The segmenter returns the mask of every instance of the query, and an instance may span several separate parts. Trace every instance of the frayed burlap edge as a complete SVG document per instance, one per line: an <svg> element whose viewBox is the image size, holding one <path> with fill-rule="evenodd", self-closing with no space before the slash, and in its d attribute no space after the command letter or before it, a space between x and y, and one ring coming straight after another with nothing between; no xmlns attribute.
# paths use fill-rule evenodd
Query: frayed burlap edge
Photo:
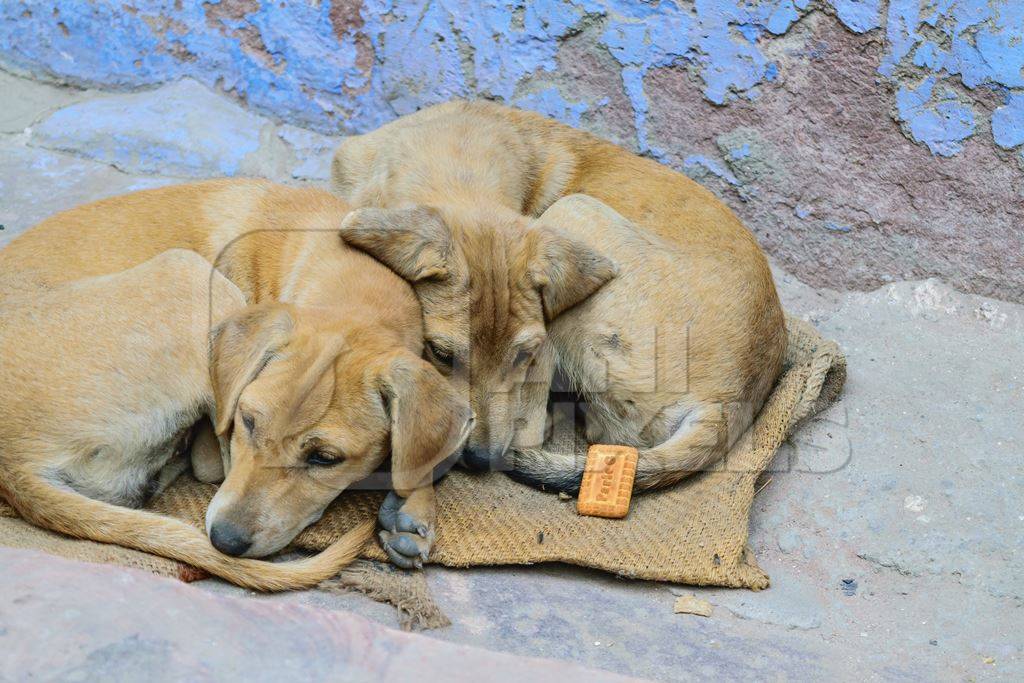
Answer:
<svg viewBox="0 0 1024 683"><path fill-rule="evenodd" d="M321 583L317 588L329 592L357 592L365 595L376 601L389 604L399 612L399 623L403 630L423 630L447 627L451 622L434 601L426 581L424 572L413 572L401 570L391 565L368 560L358 560L340 572L338 576Z"/></svg>

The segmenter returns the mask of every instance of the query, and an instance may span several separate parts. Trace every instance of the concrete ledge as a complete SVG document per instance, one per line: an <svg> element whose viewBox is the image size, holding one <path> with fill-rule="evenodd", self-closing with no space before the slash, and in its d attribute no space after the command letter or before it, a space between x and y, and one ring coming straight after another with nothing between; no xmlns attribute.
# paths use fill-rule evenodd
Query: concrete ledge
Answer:
<svg viewBox="0 0 1024 683"><path fill-rule="evenodd" d="M0 652L0 680L246 680L337 680L556 681L560 683L637 680L560 662L507 655L385 628L357 615L290 604L256 602L216 596L179 583L132 570L72 562L32 552L0 548Z"/></svg>

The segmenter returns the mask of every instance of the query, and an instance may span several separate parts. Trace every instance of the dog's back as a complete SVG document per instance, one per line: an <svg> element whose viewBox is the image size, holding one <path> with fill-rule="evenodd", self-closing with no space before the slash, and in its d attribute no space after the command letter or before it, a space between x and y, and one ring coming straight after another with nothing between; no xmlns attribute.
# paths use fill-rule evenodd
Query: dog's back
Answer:
<svg viewBox="0 0 1024 683"><path fill-rule="evenodd" d="M222 179L174 185L111 197L55 214L16 238L0 252L0 271L5 279L15 282L29 278L43 287L124 271L173 248L197 252L240 288L250 303L274 300L311 306L345 305L350 316L358 309L407 336L417 337L420 309L408 285L376 260L344 245L336 233L350 206L332 194L316 188L296 188L256 179Z"/></svg>
<svg viewBox="0 0 1024 683"><path fill-rule="evenodd" d="M117 273L141 264L171 249L186 249L203 253L204 209L210 197L237 183L244 182L254 191L265 185L260 181L208 181L173 186L114 196L57 213L20 235L0 251L0 272L9 273L29 272L37 279L51 285L102 275Z"/></svg>
<svg viewBox="0 0 1024 683"><path fill-rule="evenodd" d="M242 293L193 251L171 250L124 272L47 287L30 285L0 302L0 384L5 400L0 406L0 462L4 471L19 470L53 479L99 500L132 506L139 504L149 482L170 456L180 431L194 424L210 407L212 396L208 368L208 337L211 324L244 305Z"/></svg>

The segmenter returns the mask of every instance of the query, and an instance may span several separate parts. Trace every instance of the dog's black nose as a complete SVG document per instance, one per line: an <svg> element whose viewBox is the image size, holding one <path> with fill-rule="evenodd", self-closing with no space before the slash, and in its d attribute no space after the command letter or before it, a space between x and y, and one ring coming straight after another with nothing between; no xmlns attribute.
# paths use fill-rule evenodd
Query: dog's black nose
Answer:
<svg viewBox="0 0 1024 683"><path fill-rule="evenodd" d="M467 445L463 448L461 461L466 468L473 471L486 471L490 469L490 463L489 454L486 449Z"/></svg>
<svg viewBox="0 0 1024 683"><path fill-rule="evenodd" d="M240 529L229 523L215 523L210 530L210 541L215 548L226 555L237 557L242 556L252 545L251 539Z"/></svg>
<svg viewBox="0 0 1024 683"><path fill-rule="evenodd" d="M462 464L468 469L472 471L489 471L502 469L502 458L500 454L492 453L486 448L467 445L462 449L461 460Z"/></svg>

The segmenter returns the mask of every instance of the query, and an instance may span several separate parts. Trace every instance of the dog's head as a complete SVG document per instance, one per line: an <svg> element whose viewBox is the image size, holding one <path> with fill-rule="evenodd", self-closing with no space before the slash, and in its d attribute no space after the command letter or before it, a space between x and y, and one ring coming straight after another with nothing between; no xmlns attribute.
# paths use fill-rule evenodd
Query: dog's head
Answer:
<svg viewBox="0 0 1024 683"><path fill-rule="evenodd" d="M464 464L475 469L500 469L517 427L523 425L523 387L546 338L546 324L588 297L616 274L615 266L609 259L552 227L534 222L512 211L500 208L444 207L438 209L418 206L400 209L363 208L350 213L342 225L342 238L349 244L366 251L413 284L423 309L427 357L469 400L477 420L461 455Z"/></svg>
<svg viewBox="0 0 1024 683"><path fill-rule="evenodd" d="M229 446L227 477L208 508L206 524L212 543L224 553L255 558L275 552L289 543L302 529L320 518L328 504L345 488L375 472L390 453L393 484L400 495L430 481L434 466L460 446L473 422L468 405L440 374L430 365L377 328L349 323L327 311L276 304L260 304L243 309L220 324L211 335L211 374L216 406L215 431Z"/></svg>

